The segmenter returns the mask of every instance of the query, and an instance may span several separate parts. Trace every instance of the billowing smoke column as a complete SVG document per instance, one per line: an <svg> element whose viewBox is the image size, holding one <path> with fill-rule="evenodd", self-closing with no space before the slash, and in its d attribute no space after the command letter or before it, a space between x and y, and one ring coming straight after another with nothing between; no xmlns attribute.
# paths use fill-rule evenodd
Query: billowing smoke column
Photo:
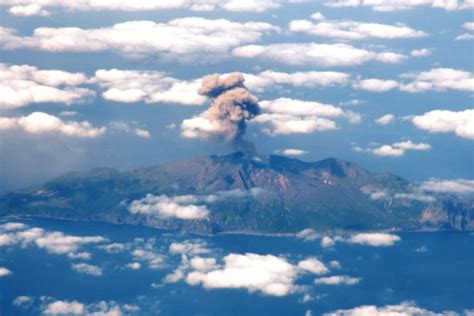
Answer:
<svg viewBox="0 0 474 316"><path fill-rule="evenodd" d="M225 142L229 142L240 149L251 150L250 144L243 139L248 121L260 113L257 97L251 94L244 85L244 78L242 74L238 73L233 73L223 77L216 75L210 75L203 78L198 93L210 97L212 101L210 108L198 116L183 121L181 127L183 136L189 138L198 138L221 137Z"/></svg>

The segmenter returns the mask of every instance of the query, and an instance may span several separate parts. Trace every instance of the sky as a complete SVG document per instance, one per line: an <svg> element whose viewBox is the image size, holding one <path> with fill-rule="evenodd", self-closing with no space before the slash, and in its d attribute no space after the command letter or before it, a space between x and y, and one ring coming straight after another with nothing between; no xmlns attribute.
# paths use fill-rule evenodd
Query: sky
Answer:
<svg viewBox="0 0 474 316"><path fill-rule="evenodd" d="M229 153L236 150L235 143L219 134L223 131L206 111L214 101L213 96L198 93L203 77L214 74L224 81L232 72L241 72L248 93L257 97L260 113L247 118L244 140L253 143L258 154L280 154L308 161L334 157L354 162L373 172L389 171L409 180L419 182L431 179L474 179L474 2L445 0L277 1L270 0L222 1L114 1L2 0L0 8L0 193L37 184L70 171L101 167L112 167L123 170L205 155Z"/></svg>

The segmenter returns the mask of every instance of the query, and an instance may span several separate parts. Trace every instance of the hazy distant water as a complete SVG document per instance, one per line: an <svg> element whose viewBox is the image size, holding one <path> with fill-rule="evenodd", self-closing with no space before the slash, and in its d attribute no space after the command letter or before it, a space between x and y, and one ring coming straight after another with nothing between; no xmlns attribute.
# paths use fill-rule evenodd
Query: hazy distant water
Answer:
<svg viewBox="0 0 474 316"><path fill-rule="evenodd" d="M126 244L137 238L156 238L153 251L163 255L164 260L159 269L150 269L143 261L141 269L135 270L124 267L133 260L131 250L110 254L94 244L83 245L82 249L93 254L89 260L72 259L63 254L52 254L38 247L17 245L0 247L0 265L14 271L11 275L0 278L0 315L27 315L40 313L41 307L41 297L50 297L59 300L75 300L87 304L103 300L138 305L142 309L135 314L150 315L158 312L165 315L303 315L310 310L315 315L340 309L348 309L363 305L382 305L399 304L404 301L414 301L417 306L436 312L447 310L461 312L467 309L474 309L474 235L467 233L398 233L402 240L393 246L381 248L339 243L332 248L322 248L319 241L306 241L293 237L271 237L236 235L225 235L209 238L200 236L182 235L145 228L94 223L82 223L35 219L22 222L32 227L40 227L49 231L60 231L67 235L88 236L101 235L109 240L103 245L114 243ZM304 291L279 297L265 295L258 291L251 293L244 289L215 289L207 290L200 286L192 286L183 281L163 284L162 279L180 264L180 256L168 255L169 243L185 241L200 240L212 251L210 255L218 258L230 253L252 253L284 257L293 262L309 257L318 257L324 264L337 259L342 268L333 268L328 275L346 275L363 279L356 285L317 285L312 282L318 276L305 274L295 282L300 286L308 286ZM103 276L85 275L71 269L71 263L84 262L101 267ZM12 305L12 301L19 296L29 296L36 299L29 308L19 308ZM311 301L303 302L305 292Z"/></svg>

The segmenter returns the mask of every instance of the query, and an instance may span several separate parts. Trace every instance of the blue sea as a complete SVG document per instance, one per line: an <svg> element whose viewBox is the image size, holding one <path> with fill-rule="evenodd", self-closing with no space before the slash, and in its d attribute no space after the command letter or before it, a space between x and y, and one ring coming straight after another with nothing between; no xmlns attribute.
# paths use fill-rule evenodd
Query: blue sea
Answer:
<svg viewBox="0 0 474 316"><path fill-rule="evenodd" d="M319 315L338 312L349 315L354 308L369 306L378 310L409 307L438 313L449 311L462 315L474 310L474 235L470 233L446 232L426 232L394 233L401 239L395 243L379 247L341 241L329 247L322 247L320 237L302 238L294 236L265 236L230 234L210 237L168 232L144 227L86 222L77 222L43 219L2 220L4 229L0 233L0 266L10 271L0 278L0 315L28 315L53 314L53 307L64 314L91 314L95 311L120 311L124 315ZM222 272L235 259L245 266L253 259L250 273L239 279L229 278L232 269ZM298 263L311 257L324 264L327 270L316 273L301 270ZM210 259L203 268L189 263L195 257ZM332 276L343 276L356 282L342 282L336 278L317 283L315 279L328 278ZM270 274L273 279L258 281L266 269L276 269L276 275ZM201 281L192 281L190 275L193 271L198 273ZM285 286L272 287L275 282L282 282ZM277 267L281 262L284 269L280 272ZM8 228L5 223L22 223L13 225ZM250 275L256 279L245 280Z"/></svg>

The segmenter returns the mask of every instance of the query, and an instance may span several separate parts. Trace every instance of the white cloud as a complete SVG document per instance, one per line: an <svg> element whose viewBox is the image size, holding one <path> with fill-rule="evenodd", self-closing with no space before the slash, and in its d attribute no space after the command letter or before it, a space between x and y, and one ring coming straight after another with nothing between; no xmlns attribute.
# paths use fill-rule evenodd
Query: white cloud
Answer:
<svg viewBox="0 0 474 316"><path fill-rule="evenodd" d="M474 38L474 34L468 33L464 33L456 37L456 40L460 41L467 40L473 40Z"/></svg>
<svg viewBox="0 0 474 316"><path fill-rule="evenodd" d="M335 106L312 101L307 101L285 98L261 101L259 104L263 113L255 117L251 122L264 125L264 132L272 135L302 133L311 133L317 131L333 130L338 128L334 119L340 118L344 118L353 123L357 123L361 120L359 115L350 111L345 111Z"/></svg>
<svg viewBox="0 0 474 316"><path fill-rule="evenodd" d="M296 234L296 237L303 239L307 241L315 240L319 238L320 236L320 234L314 230L310 228L308 228L301 231Z"/></svg>
<svg viewBox="0 0 474 316"><path fill-rule="evenodd" d="M452 132L461 138L474 139L474 110L470 110L461 111L435 110L422 114L424 115L414 116L411 120L412 122L417 128L425 130L432 133L445 133Z"/></svg>
<svg viewBox="0 0 474 316"><path fill-rule="evenodd" d="M148 268L153 269L158 269L163 267L165 260L162 254L156 252L150 245L146 245L142 248L137 248L132 251L132 254L135 261L129 267L133 269L141 266L135 265L138 260L147 264Z"/></svg>
<svg viewBox="0 0 474 316"><path fill-rule="evenodd" d="M465 194L474 193L474 180L463 179L459 179L447 180L433 178L423 182L420 186L421 190L433 192L446 193Z"/></svg>
<svg viewBox="0 0 474 316"><path fill-rule="evenodd" d="M473 31L474 31L474 22L467 22L463 24L462 27L468 30Z"/></svg>
<svg viewBox="0 0 474 316"><path fill-rule="evenodd" d="M474 2L471 0L423 0L410 1L390 0L340 0L336 1L330 1L324 3L325 6L336 8L353 7L366 6L370 7L375 11L388 12L393 11L406 10L419 7L430 7L442 9L449 11L456 10L462 10L474 8Z"/></svg>
<svg viewBox="0 0 474 316"><path fill-rule="evenodd" d="M421 316L419 315L428 316L450 316L459 315L456 313L451 311L447 311L439 313L434 312L421 308L417 306L412 302L403 302L398 305L387 305L382 307L378 307L374 305L367 305L356 307L352 309L342 310L338 310L328 313L324 314L324 316L389 316Z"/></svg>
<svg viewBox="0 0 474 316"><path fill-rule="evenodd" d="M398 192L396 191L394 192L383 188L370 186L365 186L361 188L362 192L368 195L371 200L384 200L390 203L394 200L401 200L404 202L417 201L425 203L430 203L436 201L435 197L425 194L425 192L418 187L413 187L407 191Z"/></svg>
<svg viewBox="0 0 474 316"><path fill-rule="evenodd" d="M395 243L400 241L401 239L399 236L391 234L385 233L360 233L352 236L348 239L349 244L350 243L378 247L382 247L393 246Z"/></svg>
<svg viewBox="0 0 474 316"><path fill-rule="evenodd" d="M325 274L329 272L329 269L319 260L315 258L310 258L303 260L298 263L298 268L302 271L307 271L318 275Z"/></svg>
<svg viewBox="0 0 474 316"><path fill-rule="evenodd" d="M293 32L302 32L317 36L348 40L358 40L370 38L390 39L407 38L417 38L427 36L426 32L415 30L403 24L390 25L375 23L348 21L330 21L326 20L321 22L315 23L305 20L294 20L289 23L289 30Z"/></svg>
<svg viewBox="0 0 474 316"><path fill-rule="evenodd" d="M175 9L188 9L194 11L213 11L219 9L236 12L263 12L271 9L275 9L281 6L279 1L271 0L224 0L220 1L210 0L177 0L171 1L143 0L138 2L133 0L116 0L112 2L100 0L71 0L67 1L49 0L41 0L40 3L42 7L54 9L61 9L70 11L157 11ZM20 10L34 10L32 9L17 9L17 7L28 7L36 5L37 1L33 0L3 0L2 5L14 5L15 11ZM11 8L10 13L15 14Z"/></svg>
<svg viewBox="0 0 474 316"><path fill-rule="evenodd" d="M270 60L274 62L298 66L320 66L324 67L360 65L370 61L378 61L386 63L397 63L404 60L407 56L389 52L377 52L356 48L350 45L344 44L327 44L305 43L278 43L280 44L258 45L250 45L238 47L233 50L233 54L238 57L245 58L258 58L266 61Z"/></svg>
<svg viewBox="0 0 474 316"><path fill-rule="evenodd" d="M474 39L474 34L472 33L465 33L456 37L456 40L470 40ZM469 31L474 31L474 22L467 22L462 25L463 28L468 30Z"/></svg>
<svg viewBox="0 0 474 316"><path fill-rule="evenodd" d="M58 134L70 137L85 138L95 138L104 134L106 130L106 127L94 127L87 121L78 122L76 121L64 121L57 117L43 112L33 112L27 116L17 117L0 117L0 130L9 130L20 129L29 134Z"/></svg>
<svg viewBox="0 0 474 316"><path fill-rule="evenodd" d="M334 276L326 277L315 279L314 283L316 284L333 285L353 285L358 284L361 280L361 278L350 277L345 275L337 275L339 276Z"/></svg>
<svg viewBox="0 0 474 316"><path fill-rule="evenodd" d="M436 68L425 72L404 74L403 77L408 78L413 78L412 82L400 86L400 90L415 93L415 92L455 90L462 91L474 91L474 74L467 71L459 70L448 68Z"/></svg>
<svg viewBox="0 0 474 316"><path fill-rule="evenodd" d="M11 109L25 106L32 103L63 103L67 105L84 101L95 95L92 90L78 86L87 82L87 77L81 73L72 73L60 70L40 70L34 66L24 65L14 65L10 66L0 63L0 109Z"/></svg>
<svg viewBox="0 0 474 316"><path fill-rule="evenodd" d="M103 274L103 272L101 268L97 266L89 264L83 263L72 264L72 269L80 273L81 273L93 276L102 276Z"/></svg>
<svg viewBox="0 0 474 316"><path fill-rule="evenodd" d="M169 248L169 252L173 254L199 255L209 253L210 251L207 247L205 243L201 241L185 241L179 243L175 242L171 244Z"/></svg>
<svg viewBox="0 0 474 316"><path fill-rule="evenodd" d="M205 205L195 205L205 203L207 198L203 199L192 195L186 195L170 197L165 195L155 196L151 194L147 194L145 198L133 201L129 207L129 211L135 214L144 214L154 216L164 217L165 218L172 217L185 220L202 219L207 218L210 212Z"/></svg>
<svg viewBox="0 0 474 316"><path fill-rule="evenodd" d="M15 231L24 229L28 226L22 223L12 222L7 222L7 223L0 225L0 230L7 231Z"/></svg>
<svg viewBox="0 0 474 316"><path fill-rule="evenodd" d="M49 304L48 304L45 310L43 310L43 314L48 315L81 315L85 314L86 308L85 310L85 305L76 301L55 301Z"/></svg>
<svg viewBox="0 0 474 316"><path fill-rule="evenodd" d="M121 305L113 301L105 302L107 301L101 301L96 303L86 304L80 302L76 300L66 301L68 300L54 300L54 298L44 297L42 298L47 302L42 304L42 315L72 315L95 316L118 316L126 314L128 315L128 312L136 312L141 309L136 305L125 304Z"/></svg>
<svg viewBox="0 0 474 316"><path fill-rule="evenodd" d="M311 16L312 19L314 20L321 21L319 20L324 20L326 18L322 13L318 11L318 12L313 13Z"/></svg>
<svg viewBox="0 0 474 316"><path fill-rule="evenodd" d="M333 247L336 243L336 241L332 238L328 236L324 236L321 240L321 246L325 248Z"/></svg>
<svg viewBox="0 0 474 316"><path fill-rule="evenodd" d="M170 196L164 195L156 196L148 193L145 198L132 201L129 206L129 211L136 214L142 214L167 218L173 217L185 220L200 219L207 219L211 211L207 208L206 204L211 204L224 199L240 199L246 197L257 197L266 191L259 188L252 188L248 190L234 189L236 190L219 191L214 194L208 195L186 195Z"/></svg>
<svg viewBox="0 0 474 316"><path fill-rule="evenodd" d="M397 88L399 85L396 81L392 80L370 79L366 79L357 82L353 84L353 88L360 89L372 92L385 92Z"/></svg>
<svg viewBox="0 0 474 316"><path fill-rule="evenodd" d="M212 270L208 272L194 271L188 274L186 278L186 282L192 285L202 284L202 286L209 289L222 288L241 288L249 290L251 292L259 291L265 294L275 296L286 296L294 291L293 283L297 275L297 271L294 266L285 259L269 255L261 255L248 253L243 255L237 254L229 254L223 258L224 266L220 269Z"/></svg>
<svg viewBox="0 0 474 316"><path fill-rule="evenodd" d="M288 73L268 70L259 73L255 75L251 74L243 74L245 78L245 84L251 91L262 92L268 88L275 88L281 85L291 85L297 87L328 87L338 85L343 85L347 84L350 77L348 73L329 71L308 71Z"/></svg>
<svg viewBox="0 0 474 316"><path fill-rule="evenodd" d="M288 148L290 149L284 149L277 152L281 152L283 155L290 156L299 156L304 155L308 153L309 152L304 150L298 149L294 149Z"/></svg>
<svg viewBox="0 0 474 316"><path fill-rule="evenodd" d="M27 296L18 296L12 301L12 305L17 307L24 308L28 308L32 304L34 300L33 297Z"/></svg>
<svg viewBox="0 0 474 316"><path fill-rule="evenodd" d="M386 114L376 119L375 122L380 125L387 125L394 121L397 118L392 114Z"/></svg>
<svg viewBox="0 0 474 316"><path fill-rule="evenodd" d="M100 236L80 236L66 235L60 232L54 231L49 231L39 228L30 228L27 226L16 230L0 232L0 246L9 246L19 244L24 247L29 246L35 246L41 249L45 249L48 253L62 255L66 255L70 258L75 259L88 259L92 256L89 252L80 251L82 247L89 244L95 244L104 242L106 239Z"/></svg>
<svg viewBox="0 0 474 316"><path fill-rule="evenodd" d="M410 54L411 56L416 57L425 57L430 55L431 53L432 52L428 49L424 48L420 49L416 49L411 51Z"/></svg>
<svg viewBox="0 0 474 316"><path fill-rule="evenodd" d="M431 145L427 143L415 143L410 140L406 140L408 141L397 142L390 145L382 145L378 147L371 147L365 149L357 146L353 148L354 151L361 152L369 152L375 155L380 156L384 156L399 157L404 155L408 151L427 151L431 149Z"/></svg>
<svg viewBox="0 0 474 316"><path fill-rule="evenodd" d="M12 274L12 271L4 267L0 267L0 277L4 277Z"/></svg>
<svg viewBox="0 0 474 316"><path fill-rule="evenodd" d="M117 102L132 103L143 101L147 103L169 103L187 105L200 105L204 103L206 98L198 94L197 91L200 86L200 79L189 81L181 80L167 76L166 74L156 71L138 71L111 69L109 70L101 69L96 71L95 76L92 80L105 90L102 94L103 98Z"/></svg>
<svg viewBox="0 0 474 316"><path fill-rule="evenodd" d="M150 138L151 136L150 132L146 130L138 128L137 127L134 131L135 134L140 137L145 138Z"/></svg>
<svg viewBox="0 0 474 316"><path fill-rule="evenodd" d="M109 123L109 125L112 129L124 132L133 134L139 137L146 138L150 138L151 136L150 132L146 130L140 128L136 128L131 126L125 122L121 121L113 121Z"/></svg>
<svg viewBox="0 0 474 316"><path fill-rule="evenodd" d="M18 5L10 7L8 11L10 13L17 16L48 16L49 14L48 10L43 9L43 7L38 4L34 3L26 5Z"/></svg>
<svg viewBox="0 0 474 316"><path fill-rule="evenodd" d="M206 97L198 94L197 91L201 84L201 78L190 80L182 80L171 77L162 72L154 71L141 71L110 69L111 70L99 69L89 82L98 84L103 90L102 97L109 100L126 103L133 103L141 101L148 103L167 103L187 105L202 105L207 99ZM250 90L258 92L264 92L267 88L276 89L283 85L291 85L297 87L326 87L338 85L344 85L348 83L350 75L346 73L330 71L315 71L299 72L287 73L268 70L255 74L244 73L245 83Z"/></svg>
<svg viewBox="0 0 474 316"><path fill-rule="evenodd" d="M230 0L228 1L224 1L220 6L224 9L229 11L246 12L263 12L267 10L281 7L280 1L272 0Z"/></svg>
<svg viewBox="0 0 474 316"><path fill-rule="evenodd" d="M142 266L141 263L137 262L131 262L126 265L126 267L133 270L137 270L141 269Z"/></svg>
<svg viewBox="0 0 474 316"><path fill-rule="evenodd" d="M23 37L15 35L12 30L3 29L2 45L4 49L28 48L56 52L95 52L109 50L121 53L129 57L138 58L150 55L163 54L172 54L169 56L183 56L190 57L190 54L225 54L231 49L240 45L257 41L266 33L278 31L278 29L267 23L255 22L240 23L222 19L211 20L197 17L186 17L171 20L165 23L157 23L150 21L130 21L116 24L112 26L94 29L83 29L76 27L55 28L41 27L34 30L32 35Z"/></svg>

